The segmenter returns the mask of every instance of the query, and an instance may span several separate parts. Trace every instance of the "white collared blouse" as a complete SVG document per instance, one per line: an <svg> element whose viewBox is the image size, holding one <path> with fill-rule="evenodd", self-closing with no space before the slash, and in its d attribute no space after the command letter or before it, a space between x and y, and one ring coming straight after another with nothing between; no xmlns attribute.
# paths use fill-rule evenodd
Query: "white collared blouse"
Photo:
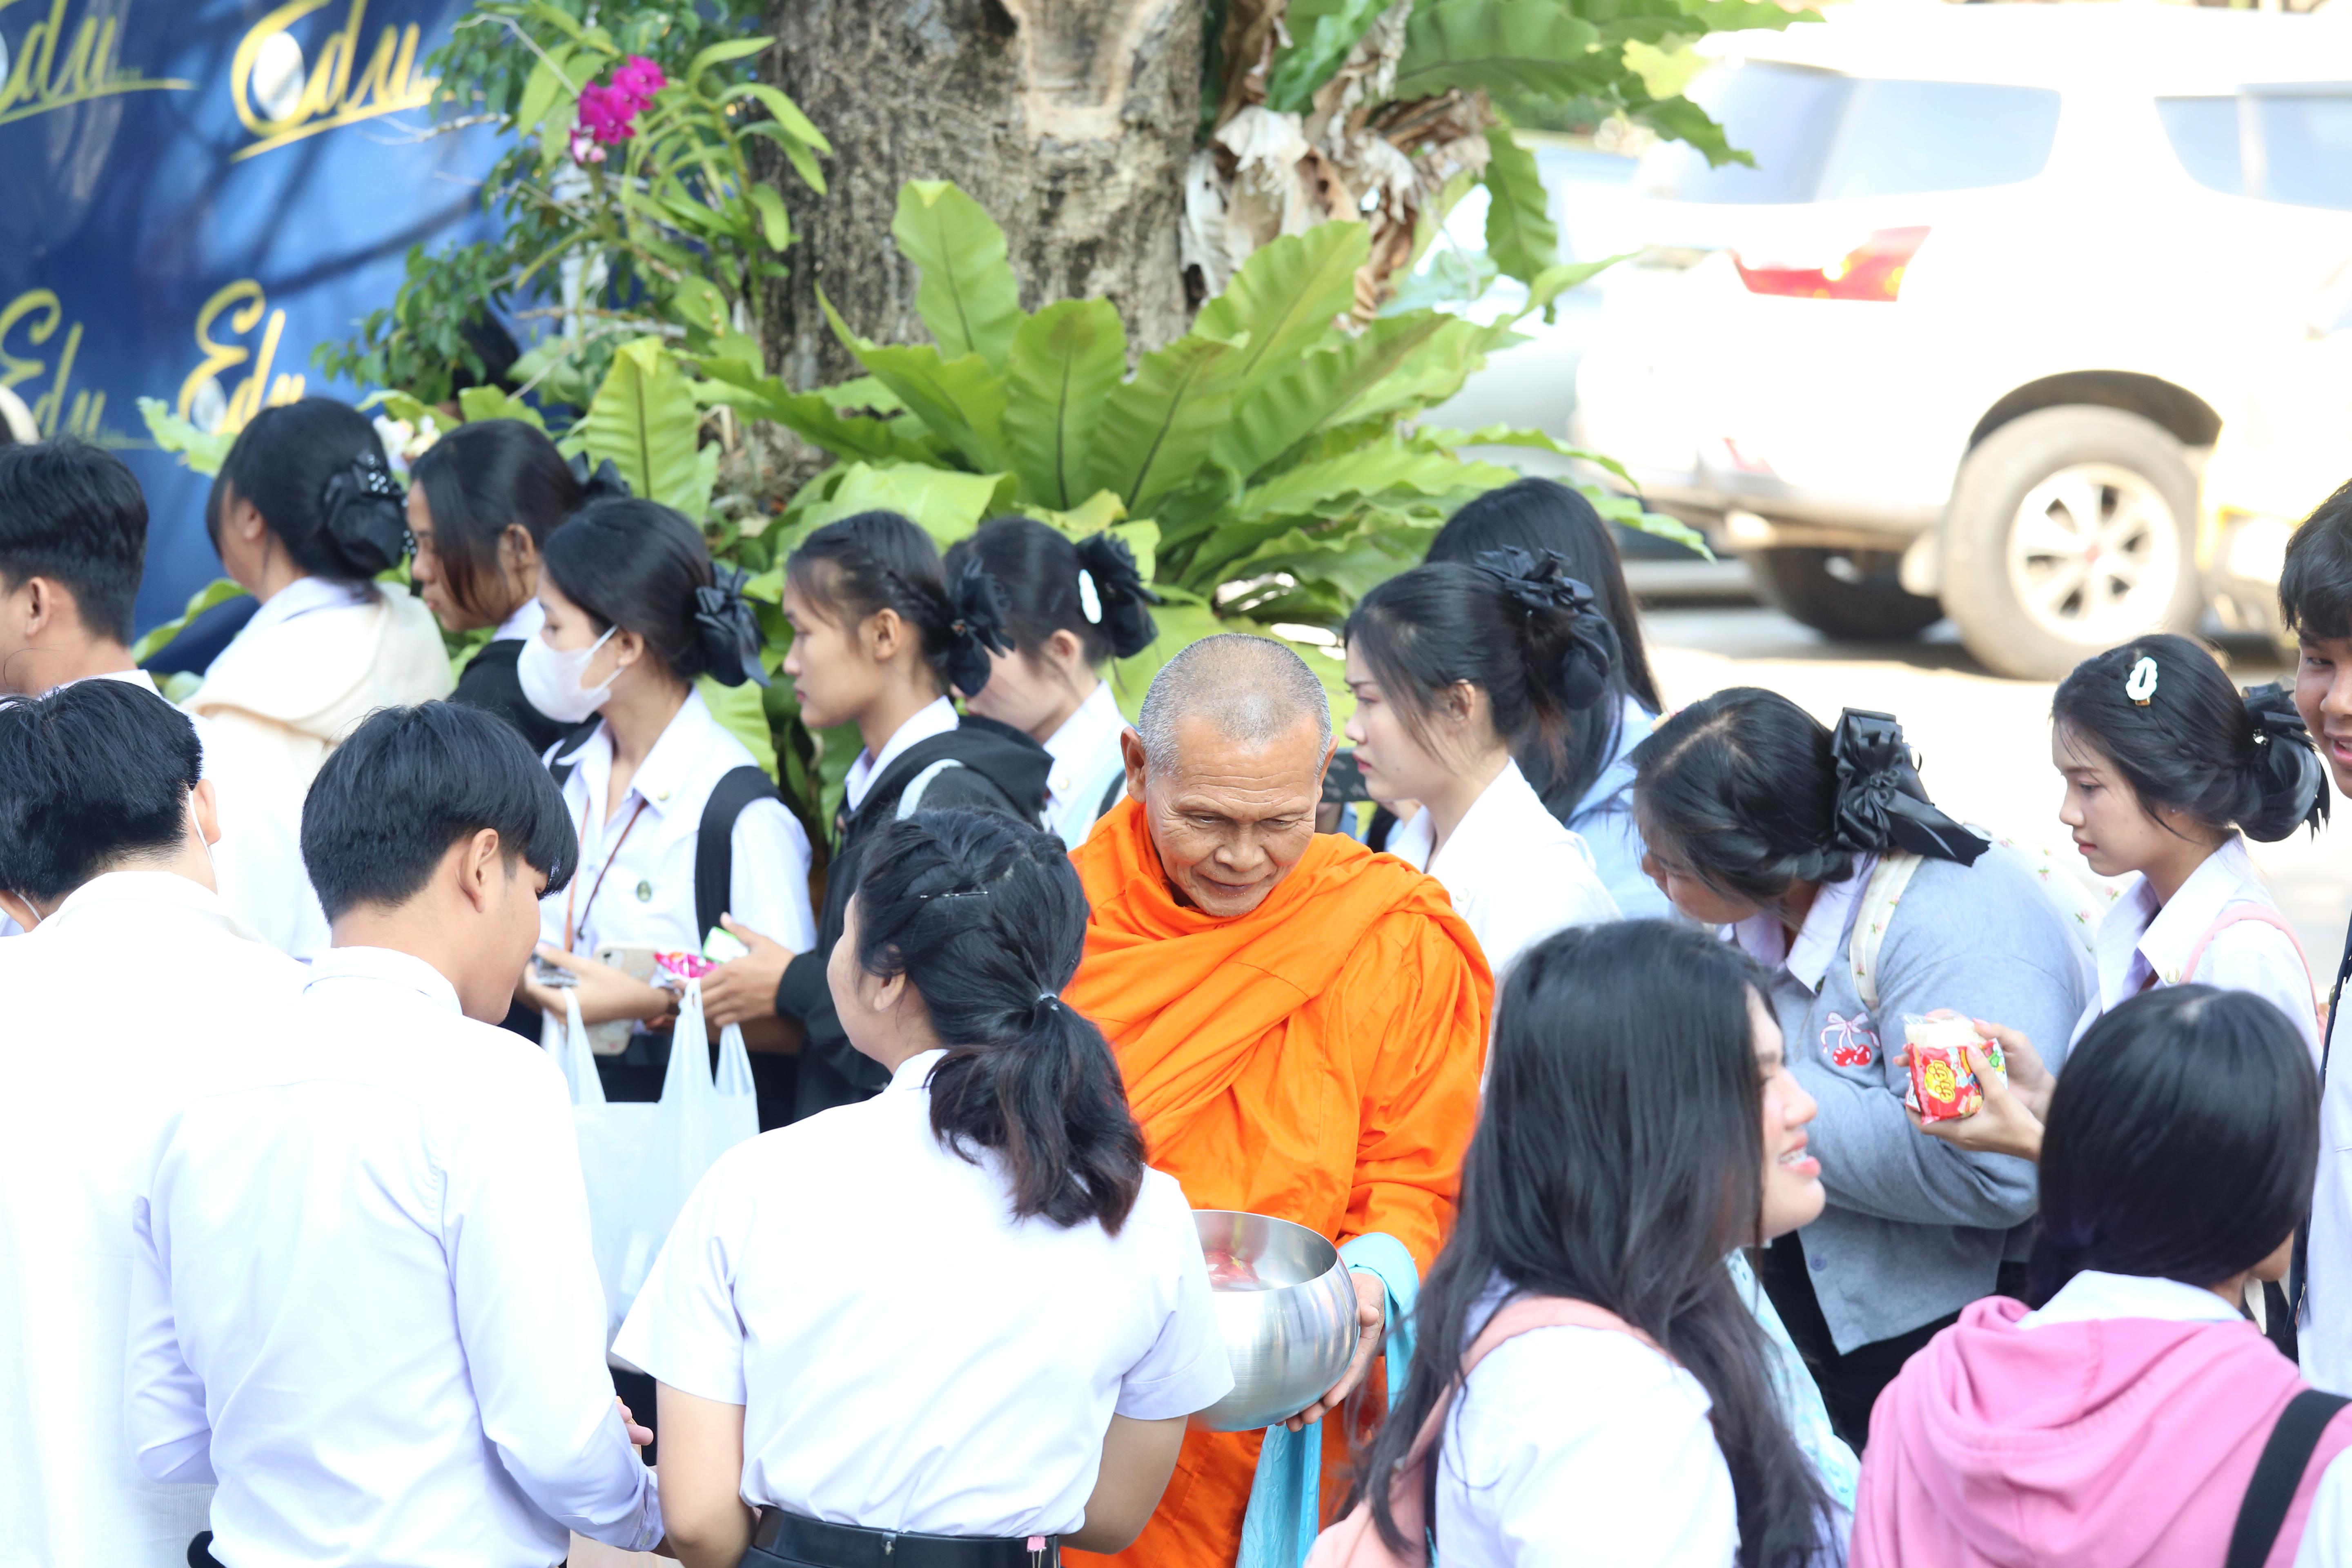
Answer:
<svg viewBox="0 0 2352 1568"><path fill-rule="evenodd" d="M700 952L708 933L696 930L695 858L701 815L712 791L728 773L753 763L749 749L719 724L698 692L689 691L685 702L639 766L621 799L607 804L613 755L611 731L603 723L568 752L554 747L548 759L573 763L562 789L566 808L581 837L580 865L570 886L541 901L542 941L590 957L602 944L641 945L658 951ZM727 909L736 921L799 952L812 949L817 937L809 890L810 847L805 829L780 800L764 797L745 807L733 827L731 876Z"/></svg>
<svg viewBox="0 0 2352 1568"><path fill-rule="evenodd" d="M1074 849L1087 839L1114 780L1125 777L1120 739L1127 725L1108 681L1102 680L1044 744L1053 760L1047 781L1046 826Z"/></svg>
<svg viewBox="0 0 2352 1568"><path fill-rule="evenodd" d="M955 730L961 721L952 703L942 695L906 720L887 740L878 756L863 748L848 768L845 782L846 808L854 813L861 805L875 781L902 754L920 742Z"/></svg>
<svg viewBox="0 0 2352 1568"><path fill-rule="evenodd" d="M2103 920L2095 937L2098 994L2074 1027L2075 1040L2102 1015L2139 992L2158 986L2193 983L2251 992L2273 1003L2294 1022L2318 1062L2320 1038L2312 973L2296 937L2268 920L2243 918L2249 911L2281 920L2278 906L2252 864L2241 837L2233 833L2185 880L2170 900L2160 904L2144 875L2127 880Z"/></svg>
<svg viewBox="0 0 2352 1568"><path fill-rule="evenodd" d="M562 1555L572 1531L626 1550L647 1550L663 1533L653 1480L629 1445L605 1375L604 1319L568 1094L552 1058L508 1031L464 1017L449 981L420 958L387 949L341 947L320 956L299 997L248 1017L254 1058L195 1094L164 1126L126 1213L132 1238L124 1425L142 1472L157 1482L217 1482L210 1518L217 1557L240 1568L310 1568L312 1564L463 1563L483 1568L545 1568Z"/></svg>
<svg viewBox="0 0 2352 1568"><path fill-rule="evenodd" d="M1425 809L1392 834L1386 851L1438 879L1478 940L1498 984L1507 969L1526 949L1567 926L1614 921L1621 915L1582 838L1553 816L1512 760L1484 790L1433 858L1431 848L1433 828Z"/></svg>
<svg viewBox="0 0 2352 1568"><path fill-rule="evenodd" d="M833 1522L902 1531L1003 1537L1067 1534L1082 1522L1111 1415L1151 1421L1192 1415L1228 1393L1233 1384L1192 1215L1174 1179L1148 1169L1136 1204L1115 1237L1092 1221L1065 1228L1042 1216L1013 1217L1003 1161L991 1151L969 1159L942 1146L931 1129L929 1077L945 1053L933 1049L900 1064L884 1092L764 1134L721 1155L688 1201L614 1345L614 1353L677 1390L744 1408L743 1500Z"/></svg>

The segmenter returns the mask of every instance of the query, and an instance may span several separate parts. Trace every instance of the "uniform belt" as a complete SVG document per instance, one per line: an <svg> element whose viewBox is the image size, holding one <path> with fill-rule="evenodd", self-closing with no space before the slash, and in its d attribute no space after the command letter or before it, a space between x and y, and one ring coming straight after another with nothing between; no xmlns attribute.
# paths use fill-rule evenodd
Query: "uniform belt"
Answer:
<svg viewBox="0 0 2352 1568"><path fill-rule="evenodd" d="M760 1510L751 1548L781 1562L815 1568L1058 1568L1058 1538L1045 1537L1042 1552L1034 1554L1024 1538L959 1537L882 1531L816 1521L771 1507Z"/></svg>

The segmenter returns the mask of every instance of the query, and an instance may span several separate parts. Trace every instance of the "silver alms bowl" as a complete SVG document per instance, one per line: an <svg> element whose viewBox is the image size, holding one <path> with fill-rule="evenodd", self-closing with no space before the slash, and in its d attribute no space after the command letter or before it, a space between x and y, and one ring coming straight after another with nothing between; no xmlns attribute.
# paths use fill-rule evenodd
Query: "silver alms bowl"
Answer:
<svg viewBox="0 0 2352 1568"><path fill-rule="evenodd" d="M1224 1397L1192 1419L1212 1431L1241 1431L1263 1428L1286 1419L1310 1405L1339 1380L1356 1351L1359 1339L1358 1299L1348 1270L1332 1243L1302 1226L1270 1216L1233 1211L1195 1210L1199 1238L1209 1260L1214 1305L1223 1334L1235 1387ZM1219 1280L1220 1273L1253 1274L1255 1281Z"/></svg>

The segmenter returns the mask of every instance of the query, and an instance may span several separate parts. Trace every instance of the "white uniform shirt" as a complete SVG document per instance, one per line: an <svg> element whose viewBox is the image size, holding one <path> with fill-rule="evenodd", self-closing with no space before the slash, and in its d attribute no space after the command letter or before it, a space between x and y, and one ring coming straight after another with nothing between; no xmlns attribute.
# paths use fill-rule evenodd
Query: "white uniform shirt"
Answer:
<svg viewBox="0 0 2352 1568"><path fill-rule="evenodd" d="M242 1016L258 1050L250 1070L196 1097L163 1130L148 1178L128 1211L134 1237L125 1425L142 1469L154 1479L218 1481L211 1518L219 1558L240 1568L450 1563L475 1568L545 1568L564 1557L570 1530L630 1551L649 1548L663 1533L651 1479L629 1445L605 1375L604 1299L593 1258L569 1096L552 1058L509 1032L463 1017L449 981L418 958L380 948L334 948L317 960L303 994L275 1013Z"/></svg>
<svg viewBox="0 0 2352 1568"><path fill-rule="evenodd" d="M928 1076L945 1053L932 1050L902 1064L882 1094L762 1135L723 1154L688 1200L614 1344L615 1353L676 1389L745 1408L743 1500L834 1522L906 1531L1001 1537L1066 1534L1081 1525L1111 1415L1166 1419L1206 1408L1233 1386L1193 1220L1176 1181L1149 1170L1135 1206L1115 1237L1092 1222L1065 1229L1042 1217L1013 1219L1001 1161L985 1152L975 1164L941 1147L930 1130Z"/></svg>
<svg viewBox="0 0 2352 1568"><path fill-rule="evenodd" d="M1436 1534L1444 1568L1729 1568L1738 1553L1737 1506L1730 1477L1709 1420L1710 1400L1695 1377L1629 1335L1611 1330L1556 1326L1527 1331L1493 1350L1476 1367L1447 1417L1435 1488ZM1471 1321L1480 1322L1499 1296L1491 1292Z"/></svg>
<svg viewBox="0 0 2352 1568"><path fill-rule="evenodd" d="M1478 940L1496 981L1524 950L1568 925L1615 921L1621 914L1581 837L1553 817L1513 760L1483 791L1433 859L1430 849L1434 831L1427 810L1422 811L1391 836L1386 851L1437 879Z"/></svg>
<svg viewBox="0 0 2352 1568"><path fill-rule="evenodd" d="M1120 739L1127 726L1108 682L1101 682L1044 744L1053 762L1047 779L1046 826L1074 849L1086 840L1114 779L1125 777Z"/></svg>
<svg viewBox="0 0 2352 1568"><path fill-rule="evenodd" d="M2047 1324L2130 1318L2187 1322L2242 1321L2244 1315L2212 1291L2169 1279L2086 1270L2074 1275L2042 1309L2025 1315L2019 1326L2027 1331ZM2333 1568L2352 1560L2352 1452L2339 1452L2328 1464L2315 1489L2294 1562L2294 1568Z"/></svg>
<svg viewBox="0 0 2352 1568"><path fill-rule="evenodd" d="M544 605L533 595L525 598L513 613L494 629L490 641L525 640L537 635L545 625Z"/></svg>
<svg viewBox="0 0 2352 1568"><path fill-rule="evenodd" d="M136 871L102 874L76 889L32 931L0 945L0 995L7 998L7 1026L0 1031L0 1070L14 1113L0 1146L0 1399L16 1416L0 1440L0 1563L41 1568L181 1568L189 1539L204 1527L211 1492L202 1486L160 1485L142 1478L121 1426L124 1343L132 1242L129 1217L151 1142L168 1117L250 1054L249 1019L298 990L304 971L285 955L241 935L219 900L198 883L168 872Z"/></svg>
<svg viewBox="0 0 2352 1568"><path fill-rule="evenodd" d="M956 730L961 721L951 702L943 695L909 717L890 735L878 757L864 748L852 762L845 774L845 802L850 812L858 809L876 780L903 753L922 741Z"/></svg>
<svg viewBox="0 0 2352 1568"><path fill-rule="evenodd" d="M2309 1225L2305 1283L2298 1320L2298 1353L2303 1376L2314 1385L2334 1394L2352 1395L2352 1033L2343 1026L2346 1006L2341 1001L2329 1021L2328 1073L2323 1083L2320 1154Z"/></svg>
<svg viewBox="0 0 2352 1568"><path fill-rule="evenodd" d="M2264 920L2241 919L2214 932L2215 924L2236 907L2254 906L2276 915L2277 904L2252 863L2241 837L2233 833L2185 879L2169 902L2159 904L2146 877L2137 875L2125 884L2102 921L2095 942L2099 994L2074 1028L2075 1040L2104 1013L2151 986L2197 983L2252 993L2275 1005L2299 1029L2317 1063L2320 1043L2311 973L2295 938ZM2191 952L2213 931L2192 974L2186 970Z"/></svg>
<svg viewBox="0 0 2352 1568"><path fill-rule="evenodd" d="M573 763L562 796L581 840L580 866L570 886L541 901L543 941L589 957L603 943L649 946L658 951L701 952L707 933L696 928L695 856L702 811L724 774L754 762L748 750L715 720L700 694L690 690L679 710L643 760L621 799L607 805L613 753L610 728L601 724L570 753L549 758ZM739 815L731 835L732 861L727 910L740 923L801 952L814 947L816 932L809 892L810 847L805 830L780 800L753 801Z"/></svg>

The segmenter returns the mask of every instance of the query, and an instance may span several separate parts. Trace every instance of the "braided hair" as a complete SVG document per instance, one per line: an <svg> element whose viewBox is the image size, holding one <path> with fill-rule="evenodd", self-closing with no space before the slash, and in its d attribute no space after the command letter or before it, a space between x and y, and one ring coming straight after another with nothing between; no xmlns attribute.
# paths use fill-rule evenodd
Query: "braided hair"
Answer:
<svg viewBox="0 0 2352 1568"><path fill-rule="evenodd" d="M982 1149L1000 1154L1011 1181L1013 1214L1070 1227L1092 1219L1117 1235L1136 1201L1143 1176L1143 1147L1112 1052L1096 1026L1059 1000L1082 952L1088 904L1060 838L997 814L946 810L918 813L884 827L865 859L856 893L858 966L877 978L907 977L949 1051L929 1079L932 1128L940 1143L975 1164Z"/></svg>
<svg viewBox="0 0 2352 1568"><path fill-rule="evenodd" d="M930 534L903 515L884 510L851 515L817 528L792 552L786 569L788 581L803 599L836 613L845 625L855 625L887 608L915 631L922 657L942 695L952 688L970 697L985 688L992 668L989 654L1013 651L1006 629L1011 609L1004 589L979 559L966 559L950 583Z"/></svg>

